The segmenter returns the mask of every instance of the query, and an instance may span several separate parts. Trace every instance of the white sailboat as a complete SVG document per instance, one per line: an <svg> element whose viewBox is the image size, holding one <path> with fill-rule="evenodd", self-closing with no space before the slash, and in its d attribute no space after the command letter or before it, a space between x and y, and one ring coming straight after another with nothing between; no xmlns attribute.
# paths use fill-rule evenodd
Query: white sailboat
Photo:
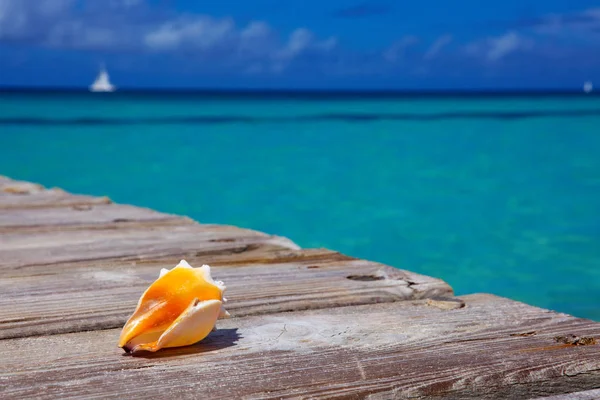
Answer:
<svg viewBox="0 0 600 400"><path fill-rule="evenodd" d="M116 90L116 88L110 81L108 73L104 65L102 65L99 73L92 85L89 86L90 91L95 92L112 92Z"/></svg>
<svg viewBox="0 0 600 400"><path fill-rule="evenodd" d="M583 89L585 93L591 93L593 89L593 85L591 81L586 81L583 86Z"/></svg>

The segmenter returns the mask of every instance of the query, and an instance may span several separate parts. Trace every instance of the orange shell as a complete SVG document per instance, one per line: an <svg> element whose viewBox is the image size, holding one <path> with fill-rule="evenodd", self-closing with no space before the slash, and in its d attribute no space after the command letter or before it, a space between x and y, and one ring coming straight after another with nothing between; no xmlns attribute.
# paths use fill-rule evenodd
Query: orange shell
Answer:
<svg viewBox="0 0 600 400"><path fill-rule="evenodd" d="M217 318L230 315L221 307L226 300L222 297L226 286L221 282L216 282L212 279L209 265L204 265L199 268L193 268L183 259L176 267L171 270L162 269L159 277L142 295L133 314L126 323L122 330L118 345L128 351L134 349L155 351L162 347L174 347L191 344L201 340L213 329ZM174 332L182 336L182 327L176 329L177 325L182 323L186 326L194 326L195 332L183 335L187 338L179 340L173 337ZM167 332L171 333L168 342L156 348L162 336ZM199 330L198 322L188 321L192 317L204 324L212 324L207 331L203 325ZM145 343L144 337L150 340L154 339L153 343ZM206 317L215 314L216 309L215 319ZM134 342L142 342L133 346ZM195 339L193 343L188 342ZM206 331L204 335L200 334Z"/></svg>

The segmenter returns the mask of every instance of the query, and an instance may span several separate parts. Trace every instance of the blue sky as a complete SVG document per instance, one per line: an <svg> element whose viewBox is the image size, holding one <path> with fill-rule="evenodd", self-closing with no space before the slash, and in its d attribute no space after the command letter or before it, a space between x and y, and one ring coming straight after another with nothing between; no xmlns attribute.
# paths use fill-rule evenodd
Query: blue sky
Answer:
<svg viewBox="0 0 600 400"><path fill-rule="evenodd" d="M301 88L400 89L445 89L580 88L584 80L600 80L600 3L596 0L508 0L493 2L478 0L415 0L411 1L309 0L196 1L188 0L0 0L0 85L35 86L88 86L93 79L101 62L105 62L116 86L126 87Z"/></svg>

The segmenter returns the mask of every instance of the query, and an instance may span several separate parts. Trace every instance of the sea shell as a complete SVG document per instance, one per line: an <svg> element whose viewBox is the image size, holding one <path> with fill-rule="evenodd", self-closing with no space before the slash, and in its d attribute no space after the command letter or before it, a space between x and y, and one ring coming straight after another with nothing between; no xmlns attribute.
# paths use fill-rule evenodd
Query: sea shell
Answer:
<svg viewBox="0 0 600 400"><path fill-rule="evenodd" d="M170 270L162 269L158 278L143 294L139 300L136 309L123 328L120 337L118 345L128 352L149 351L154 352L162 348L186 346L196 343L203 339L214 329L217 319L229 317L229 313L224 309L223 305L226 301L223 294L226 287L222 282L213 280L210 271L210 266L204 265L198 268L193 268L183 259L176 267Z"/></svg>

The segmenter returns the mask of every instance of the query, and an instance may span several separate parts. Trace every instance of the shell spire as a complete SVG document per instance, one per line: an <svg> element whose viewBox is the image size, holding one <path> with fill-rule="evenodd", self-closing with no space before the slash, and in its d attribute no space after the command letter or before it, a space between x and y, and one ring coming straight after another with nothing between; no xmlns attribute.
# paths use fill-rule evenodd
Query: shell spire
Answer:
<svg viewBox="0 0 600 400"><path fill-rule="evenodd" d="M177 266L170 270L163 268L160 272L159 276L142 295L139 300L136 309L126 323L121 332L118 345L128 352L133 353L144 350L153 352L163 348L184 346L193 344L205 338L215 327L217 319L230 317L228 312L224 308L225 299L223 295L226 288L223 282L213 280L209 264L196 268L191 267L184 259Z"/></svg>

